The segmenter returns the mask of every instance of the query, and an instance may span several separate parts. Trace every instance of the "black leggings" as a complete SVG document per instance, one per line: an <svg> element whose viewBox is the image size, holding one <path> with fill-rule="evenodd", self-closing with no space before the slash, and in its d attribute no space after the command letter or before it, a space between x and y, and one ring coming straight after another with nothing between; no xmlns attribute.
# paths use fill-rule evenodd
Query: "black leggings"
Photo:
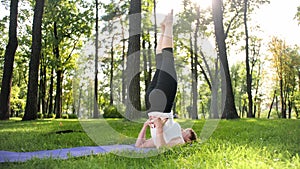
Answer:
<svg viewBox="0 0 300 169"><path fill-rule="evenodd" d="M156 55L156 66L157 68L153 78L149 87L147 90L146 95L147 112L157 111L160 112L170 113L171 111L176 94L177 90L177 77L174 65L173 49L171 48L164 48L161 53Z"/></svg>

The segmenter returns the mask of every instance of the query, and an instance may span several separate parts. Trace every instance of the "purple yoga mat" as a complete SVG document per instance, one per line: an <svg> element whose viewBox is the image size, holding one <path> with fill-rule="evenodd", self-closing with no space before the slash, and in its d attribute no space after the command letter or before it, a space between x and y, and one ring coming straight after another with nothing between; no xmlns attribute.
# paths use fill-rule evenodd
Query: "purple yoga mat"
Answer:
<svg viewBox="0 0 300 169"><path fill-rule="evenodd" d="M153 150L153 148L138 148L133 145L107 145L103 146L90 146L80 147L68 148L52 150L48 150L29 152L21 152L1 151L0 149L0 162L24 162L33 158L47 158L62 159L66 159L70 157L77 157L90 155L101 154L107 153L115 151L132 151L144 153L150 151L148 150Z"/></svg>

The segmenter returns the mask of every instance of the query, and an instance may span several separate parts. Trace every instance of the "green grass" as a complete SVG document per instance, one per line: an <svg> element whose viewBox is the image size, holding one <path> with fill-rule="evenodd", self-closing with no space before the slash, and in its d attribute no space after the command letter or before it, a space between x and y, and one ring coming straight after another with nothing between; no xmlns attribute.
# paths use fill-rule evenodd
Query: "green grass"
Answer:
<svg viewBox="0 0 300 169"><path fill-rule="evenodd" d="M150 156L146 158L133 158L132 152L125 152L121 155L112 154L87 156L65 160L49 159L35 159L22 163L4 163L0 164L0 168L108 168L172 168L236 168L240 169L249 168L276 168L280 169L285 168L300 168L300 120L272 120L242 119L240 120L221 120L218 124L212 135L205 141L204 139L205 133L201 133L202 129L205 124L205 120L193 121L178 120L182 126L190 127L192 123L195 130L202 139L197 143L190 145L189 144L174 147L168 150L162 151L158 155ZM41 120L29 122L23 122L16 119L0 122L0 150L16 151L22 152L63 148L82 146L89 146L113 144L133 144L143 123L132 123L127 121L114 119L110 120L86 120L82 121L72 120ZM61 134L54 133L63 130L73 130L76 132Z"/></svg>

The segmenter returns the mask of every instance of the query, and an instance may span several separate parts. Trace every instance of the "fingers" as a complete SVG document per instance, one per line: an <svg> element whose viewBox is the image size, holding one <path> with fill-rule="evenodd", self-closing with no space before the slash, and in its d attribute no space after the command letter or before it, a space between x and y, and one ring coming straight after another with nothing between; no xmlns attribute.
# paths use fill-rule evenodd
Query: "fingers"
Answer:
<svg viewBox="0 0 300 169"><path fill-rule="evenodd" d="M165 123L166 123L168 119L166 118L162 119L158 117L159 118L154 118L152 122L152 123L154 126L155 127L159 128L163 127Z"/></svg>

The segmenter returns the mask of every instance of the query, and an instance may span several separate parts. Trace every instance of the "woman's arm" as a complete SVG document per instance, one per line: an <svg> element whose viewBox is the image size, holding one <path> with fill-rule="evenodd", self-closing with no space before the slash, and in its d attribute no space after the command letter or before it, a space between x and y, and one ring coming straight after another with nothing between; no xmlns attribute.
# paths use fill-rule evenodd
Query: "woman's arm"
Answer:
<svg viewBox="0 0 300 169"><path fill-rule="evenodd" d="M147 120L144 124L138 136L137 140L135 144L135 146L140 148L145 147L145 148L148 147L155 147L153 140L151 139L146 140L146 132L147 128L151 122L149 121L151 120Z"/></svg>
<svg viewBox="0 0 300 169"><path fill-rule="evenodd" d="M163 135L163 126L164 124L168 119L161 120L161 118L155 118L153 122L156 129L156 148L159 148L163 146L167 145Z"/></svg>

